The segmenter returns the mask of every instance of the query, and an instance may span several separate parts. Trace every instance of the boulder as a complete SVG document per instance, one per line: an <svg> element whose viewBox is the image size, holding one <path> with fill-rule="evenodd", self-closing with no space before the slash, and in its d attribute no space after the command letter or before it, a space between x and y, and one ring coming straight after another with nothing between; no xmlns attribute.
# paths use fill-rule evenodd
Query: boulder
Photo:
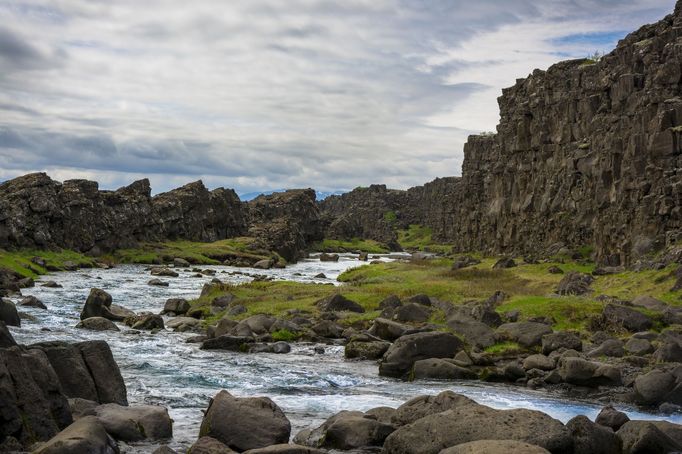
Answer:
<svg viewBox="0 0 682 454"><path fill-rule="evenodd" d="M436 358L419 360L414 363L412 371L410 375L410 379L445 379L449 380L468 379L474 379L478 378L477 374L469 369L456 365L451 360Z"/></svg>
<svg viewBox="0 0 682 454"><path fill-rule="evenodd" d="M394 318L401 322L426 322L430 318L431 312L429 309L422 305L414 303L409 303L396 308Z"/></svg>
<svg viewBox="0 0 682 454"><path fill-rule="evenodd" d="M339 254L331 254L323 253L319 255L319 260L323 262L338 262L339 258Z"/></svg>
<svg viewBox="0 0 682 454"><path fill-rule="evenodd" d="M516 263L512 258L508 257L504 257L500 259L493 265L493 269L505 269L515 267L518 265Z"/></svg>
<svg viewBox="0 0 682 454"><path fill-rule="evenodd" d="M613 304L608 304L604 309L602 315L602 324L615 330L624 329L633 332L645 331L651 328L653 324L650 318L646 315L636 310L625 306Z"/></svg>
<svg viewBox="0 0 682 454"><path fill-rule="evenodd" d="M154 276L171 277L179 277L179 273L167 267L152 267L150 274Z"/></svg>
<svg viewBox="0 0 682 454"><path fill-rule="evenodd" d="M150 279L147 284L151 286L168 287L169 285L170 284L166 281L165 281L158 279Z"/></svg>
<svg viewBox="0 0 682 454"><path fill-rule="evenodd" d="M682 348L678 342L672 339L663 342L655 352L654 352L653 356L656 362L665 363L671 363L682 362Z"/></svg>
<svg viewBox="0 0 682 454"><path fill-rule="evenodd" d="M542 335L542 354L548 355L552 352L557 350L564 349L569 350L582 351L582 341L577 335L571 332L563 331Z"/></svg>
<svg viewBox="0 0 682 454"><path fill-rule="evenodd" d="M673 389L676 385L676 377L671 373L663 370L655 369L647 373L638 375L635 380L633 385L634 395L636 402L647 405L657 405L666 401L666 397Z"/></svg>
<svg viewBox="0 0 682 454"><path fill-rule="evenodd" d="M442 392L437 395L423 395L413 398L406 402L396 409L392 419L392 423L397 426L403 426L414 422L426 416L438 413L465 405L478 405L476 402L465 396L448 390Z"/></svg>
<svg viewBox="0 0 682 454"><path fill-rule="evenodd" d="M565 424L572 435L574 446L574 453L607 454L620 454L622 442L611 429L594 423L585 416L581 415L573 418Z"/></svg>
<svg viewBox="0 0 682 454"><path fill-rule="evenodd" d="M23 298L19 304L21 306L38 308L41 309L46 310L47 308L43 302L34 296L28 296L24 298Z"/></svg>
<svg viewBox="0 0 682 454"><path fill-rule="evenodd" d="M11 347L17 344L7 326L4 322L0 320L0 348L6 348Z"/></svg>
<svg viewBox="0 0 682 454"><path fill-rule="evenodd" d="M400 427L385 440L383 454L437 454L443 449L469 442L481 440L514 440L540 446L554 453L572 453L573 442L570 432L562 423L541 412L523 409L507 410L497 410L481 405L463 405L447 411L426 416L410 424Z"/></svg>
<svg viewBox="0 0 682 454"><path fill-rule="evenodd" d="M236 452L234 451L224 444L218 440L214 438L207 436L201 436L191 447L188 451L188 453L195 454L232 454Z"/></svg>
<svg viewBox="0 0 682 454"><path fill-rule="evenodd" d="M389 342L381 341L370 341L352 340L346 344L344 352L346 358L353 359L376 360L381 358L391 345Z"/></svg>
<svg viewBox="0 0 682 454"><path fill-rule="evenodd" d="M424 306L430 306L432 305L431 300L429 296L425 294L416 294L407 299L407 302L410 303L420 304Z"/></svg>
<svg viewBox="0 0 682 454"><path fill-rule="evenodd" d="M539 446L515 440L480 440L472 442L463 443L440 451L440 454L549 454L550 452Z"/></svg>
<svg viewBox="0 0 682 454"><path fill-rule="evenodd" d="M46 281L40 285L42 286L40 287L51 288L62 288L62 285L61 285L54 281L50 280L51 281Z"/></svg>
<svg viewBox="0 0 682 454"><path fill-rule="evenodd" d="M632 306L642 307L650 310L662 312L668 308L670 308L668 304L662 301L657 299L650 296L643 295L635 298L631 301Z"/></svg>
<svg viewBox="0 0 682 454"><path fill-rule="evenodd" d="M162 314L173 313L177 315L182 315L186 313L190 308L190 304L186 299L182 298L170 298L165 302Z"/></svg>
<svg viewBox="0 0 682 454"><path fill-rule="evenodd" d="M276 444L288 443L290 437L291 427L289 421L281 410L273 401L266 397L237 398L222 389L211 401L201 424L200 437L208 436L216 439L236 451L240 452L252 449L262 448Z"/></svg>
<svg viewBox="0 0 682 454"><path fill-rule="evenodd" d="M595 387L604 385L619 386L622 382L621 370L617 367L609 364L590 361L577 357L562 357L559 362L558 370L561 377L564 382L576 385Z"/></svg>
<svg viewBox="0 0 682 454"><path fill-rule="evenodd" d="M218 337L206 340L202 343L200 348L203 350L224 350L238 352L247 352L249 349L249 345L254 343L254 337L235 336L223 335Z"/></svg>
<svg viewBox="0 0 682 454"><path fill-rule="evenodd" d="M590 286L594 280L592 276L582 273L572 271L568 273L563 277L558 286L557 291L558 295L583 295L591 292Z"/></svg>
<svg viewBox="0 0 682 454"><path fill-rule="evenodd" d="M628 421L615 433L622 441L622 450L623 454L645 454L663 454L682 450L682 445L677 442L658 428L656 425L648 421Z"/></svg>
<svg viewBox="0 0 682 454"><path fill-rule="evenodd" d="M116 403L122 405L128 405L126 387L118 366L108 345L105 341L97 340L95 341L88 341L75 344L82 356L84 362L93 380L97 393L97 401L101 403Z"/></svg>
<svg viewBox="0 0 682 454"><path fill-rule="evenodd" d="M325 454L326 451L306 446L294 444L278 444L262 448L254 449L246 451L244 454Z"/></svg>
<svg viewBox="0 0 682 454"><path fill-rule="evenodd" d="M76 326L76 328L85 329L95 331L120 331L117 325L112 321L103 317L90 317L80 321Z"/></svg>
<svg viewBox="0 0 682 454"><path fill-rule="evenodd" d="M383 300L379 303L379 309L394 309L402 305L402 303L398 296L394 295L390 295Z"/></svg>
<svg viewBox="0 0 682 454"><path fill-rule="evenodd" d="M18 313L16 307L13 302L7 299L0 298L0 321L4 322L8 326L12 326L21 327L21 321Z"/></svg>
<svg viewBox="0 0 682 454"><path fill-rule="evenodd" d="M600 412L596 417L595 422L600 425L611 428L613 431L617 431L620 427L630 420L630 419L626 414L615 409L613 406L607 405Z"/></svg>
<svg viewBox="0 0 682 454"><path fill-rule="evenodd" d="M632 337L624 344L624 349L630 354L638 356L642 356L653 352L654 348L650 341L646 339Z"/></svg>
<svg viewBox="0 0 682 454"><path fill-rule="evenodd" d="M173 261L173 266L177 268L187 268L191 266L191 265L187 260L182 258L176 257Z"/></svg>
<svg viewBox="0 0 682 454"><path fill-rule="evenodd" d="M533 369L548 371L554 369L556 364L554 359L550 358L545 355L541 354L534 354L525 358L523 362L523 368L527 371Z"/></svg>
<svg viewBox="0 0 682 454"><path fill-rule="evenodd" d="M337 339L342 337L343 329L337 324L330 320L321 320L310 327L311 331L312 331L317 335L324 338Z"/></svg>
<svg viewBox="0 0 682 454"><path fill-rule="evenodd" d="M587 356L590 357L597 358L602 356L611 357L622 357L625 353L624 349L623 342L618 339L608 339L603 341L600 345L587 353Z"/></svg>
<svg viewBox="0 0 682 454"><path fill-rule="evenodd" d="M364 313L365 309L357 303L348 299L340 294L336 293L320 300L314 304L323 312L329 312L346 311L360 313Z"/></svg>
<svg viewBox="0 0 682 454"><path fill-rule="evenodd" d="M172 421L165 407L148 405L129 407L116 404L105 404L96 407L94 411L99 421L108 433L117 440L128 442L132 442L144 440L155 440L172 438Z"/></svg>
<svg viewBox="0 0 682 454"><path fill-rule="evenodd" d="M393 419L396 414L396 409L391 407L381 406L383 407L376 407L366 411L365 416L376 420L383 423L389 424L393 424Z"/></svg>
<svg viewBox="0 0 682 454"><path fill-rule="evenodd" d="M369 331L370 334L387 341L393 342L407 332L410 328L409 326L383 318L376 318L373 323Z"/></svg>
<svg viewBox="0 0 682 454"><path fill-rule="evenodd" d="M265 259L255 262L252 266L253 268L260 269L268 269L272 268L273 263L271 259Z"/></svg>
<svg viewBox="0 0 682 454"><path fill-rule="evenodd" d="M392 344L385 354L379 366L379 373L384 376L401 377L405 377L411 370L415 362L423 359L436 358L452 358L457 352L463 348L463 344L461 340L452 334L441 332L427 332L406 335L401 337Z"/></svg>
<svg viewBox="0 0 682 454"><path fill-rule="evenodd" d="M498 327L496 331L497 335L501 338L507 339L518 343L522 346L528 348L542 345L542 336L553 333L551 327L545 324L536 322L514 322L504 324Z"/></svg>
<svg viewBox="0 0 682 454"><path fill-rule="evenodd" d="M227 334L232 335L243 335L243 332L240 334L241 328L235 331L233 331L240 323L236 321L226 317L222 317L218 322L216 326L212 337L219 337ZM253 336L253 332L251 330L247 325L243 325L242 328L247 328L245 335L251 337Z"/></svg>
<svg viewBox="0 0 682 454"><path fill-rule="evenodd" d="M197 329L201 326L202 322L196 318L190 317L178 317L171 319L167 322L165 322L165 326L170 329L181 332L189 331Z"/></svg>
<svg viewBox="0 0 682 454"><path fill-rule="evenodd" d="M241 321L238 326L243 325L247 326L253 334L260 335L268 334L271 328L277 319L269 315L263 314L258 314L247 318Z"/></svg>
<svg viewBox="0 0 682 454"><path fill-rule="evenodd" d="M327 427L322 447L332 449L348 450L353 449L374 446L382 446L384 441L395 429L393 425L380 422L375 419L362 416L351 415L347 417L337 418Z"/></svg>
<svg viewBox="0 0 682 454"><path fill-rule="evenodd" d="M481 261L471 256L466 255L456 258L451 267L453 271L477 265L481 263Z"/></svg>
<svg viewBox="0 0 682 454"><path fill-rule="evenodd" d="M472 346L481 349L483 349L496 344L495 333L489 326L482 322L471 319L455 318L449 318L447 321L447 326L456 334L464 338L467 343Z"/></svg>
<svg viewBox="0 0 682 454"><path fill-rule="evenodd" d="M165 327L162 315L147 313L125 318L125 323L133 329L140 330L155 330L164 329Z"/></svg>
<svg viewBox="0 0 682 454"><path fill-rule="evenodd" d="M114 440L111 438L97 418L93 416L87 416L79 419L38 448L35 452L37 454L89 454L93 453L102 454L118 454L119 450Z"/></svg>
<svg viewBox="0 0 682 454"><path fill-rule="evenodd" d="M123 321L124 317L115 314L111 312L112 300L111 295L103 290L96 288L91 289L80 316L80 320L84 320L91 317L102 317L114 321Z"/></svg>
<svg viewBox="0 0 682 454"><path fill-rule="evenodd" d="M556 266L550 266L547 271L551 274L564 274L564 272L560 267Z"/></svg>

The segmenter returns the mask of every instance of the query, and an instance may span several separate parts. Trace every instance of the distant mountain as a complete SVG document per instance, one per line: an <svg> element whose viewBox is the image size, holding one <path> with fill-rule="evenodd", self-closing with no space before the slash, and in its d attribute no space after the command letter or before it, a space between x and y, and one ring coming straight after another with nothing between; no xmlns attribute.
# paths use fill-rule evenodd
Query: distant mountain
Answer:
<svg viewBox="0 0 682 454"><path fill-rule="evenodd" d="M266 191L258 192L251 192L239 194L240 199L243 201L247 201L252 200L261 195L269 195L278 192L283 192L287 189L277 189L275 190ZM316 197L318 201L326 198L332 195L340 195L345 193L347 191L316 191Z"/></svg>

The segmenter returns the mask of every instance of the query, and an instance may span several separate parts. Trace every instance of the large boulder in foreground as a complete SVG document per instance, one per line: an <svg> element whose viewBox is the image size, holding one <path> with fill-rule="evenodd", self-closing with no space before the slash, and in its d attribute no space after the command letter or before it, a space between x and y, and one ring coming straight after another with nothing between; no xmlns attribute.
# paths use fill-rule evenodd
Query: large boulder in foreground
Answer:
<svg viewBox="0 0 682 454"><path fill-rule="evenodd" d="M392 418L392 422L397 426L401 426L412 423L423 417L452 409L460 406L469 405L478 405L476 402L463 395L455 393L451 391L444 391L436 395L421 395L409 400L396 409L395 413Z"/></svg>
<svg viewBox="0 0 682 454"><path fill-rule="evenodd" d="M384 356L380 364L379 369L379 375L395 377L406 377L410 372L415 362L420 360L432 358L451 358L464 347L463 342L457 337L449 333L441 332L426 332L406 335L401 337L393 343Z"/></svg>
<svg viewBox="0 0 682 454"><path fill-rule="evenodd" d="M324 448L338 450L347 450L371 447L378 447L382 445L387 436L396 429L392 424L379 421L375 416L356 411L342 411L327 419L324 423L314 429L305 429L295 436L295 442L315 448Z"/></svg>
<svg viewBox="0 0 682 454"><path fill-rule="evenodd" d="M16 307L13 302L7 299L0 298L0 321L4 322L6 325L19 327L21 325L21 321Z"/></svg>
<svg viewBox="0 0 682 454"><path fill-rule="evenodd" d="M573 442L570 431L559 421L539 411L522 409L508 410L496 410L483 405L463 405L447 411L430 415L398 429L385 440L383 454L438 454L441 450L464 443L481 440L516 440L543 447L553 453L563 453L568 454L573 452Z"/></svg>
<svg viewBox="0 0 682 454"><path fill-rule="evenodd" d="M676 452L682 450L682 445L658 426L657 422L651 421L639 421L633 420L624 424L615 434L622 440L622 450L623 454L662 454Z"/></svg>
<svg viewBox="0 0 682 454"><path fill-rule="evenodd" d="M584 386L595 387L604 385L613 386L619 386L622 382L622 374L619 368L610 364L590 361L576 357L563 357L559 363L559 374L564 382L580 386Z"/></svg>
<svg viewBox="0 0 682 454"><path fill-rule="evenodd" d="M36 454L87 454L91 453L104 454L118 454L119 450L114 440L108 434L100 422L93 416L87 416L78 420L56 435L35 451Z"/></svg>
<svg viewBox="0 0 682 454"><path fill-rule="evenodd" d="M234 450L240 452L251 449L262 448L275 444L288 443L292 426L280 408L270 399L266 397L236 398L226 391L222 389L211 401L201 424L200 437L208 436L218 440Z"/></svg>
<svg viewBox="0 0 682 454"><path fill-rule="evenodd" d="M359 313L364 313L365 309L357 303L347 298L340 294L334 294L320 300L315 303L321 312L328 312L347 311Z"/></svg>
<svg viewBox="0 0 682 454"><path fill-rule="evenodd" d="M325 451L305 446L294 444L277 444L279 445L274 445L264 448L260 448L247 451L243 454L325 454Z"/></svg>
<svg viewBox="0 0 682 454"><path fill-rule="evenodd" d="M104 404L95 408L95 414L107 432L117 440L132 442L148 439L153 440L172 438L172 422L166 407L148 405L129 407L116 404Z"/></svg>
<svg viewBox="0 0 682 454"><path fill-rule="evenodd" d="M511 440L479 440L458 445L441 451L441 454L550 454L550 452L539 446L519 441Z"/></svg>

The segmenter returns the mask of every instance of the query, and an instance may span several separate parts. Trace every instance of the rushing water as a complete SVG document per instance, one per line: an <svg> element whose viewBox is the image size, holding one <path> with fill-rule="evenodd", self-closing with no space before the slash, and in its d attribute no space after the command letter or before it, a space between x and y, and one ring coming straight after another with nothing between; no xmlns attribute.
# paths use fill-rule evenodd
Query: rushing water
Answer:
<svg viewBox="0 0 682 454"><path fill-rule="evenodd" d="M397 406L406 400L420 394L432 394L448 389L465 394L477 401L498 408L528 408L543 411L564 422L580 413L594 419L601 405L562 399L540 392L470 381L450 382L426 381L408 383L378 376L377 363L366 361L347 361L343 359L343 346L325 346L325 354L314 354L313 345L297 344L290 354L241 354L228 352L199 350L198 345L184 343L189 334L163 331L153 335L147 332L135 334L121 324L121 332L93 332L74 328L90 288L99 287L112 294L114 302L135 311L159 312L169 297L195 298L212 276L197 278L188 271L181 271L179 278L162 278L170 283L169 287L148 286L150 275L147 267L127 265L108 270L95 269L69 273L55 273L42 279L58 281L64 288L35 287L24 291L24 295L35 295L47 305L48 310L20 307L22 311L35 317L35 321L23 321L22 327L10 329L17 341L24 344L50 340L82 341L92 339L104 339L109 343L126 382L130 404L157 404L167 406L174 421L174 439L169 445L183 452L197 438L203 410L207 407L209 399L222 388L238 396L268 396L280 405L291 421L293 435L302 428L317 425L332 414L344 409L365 410L378 406ZM343 255L338 263L309 259L283 269L256 271L276 279L333 283L340 273L360 263L353 257ZM247 270L221 266L211 266L223 282L244 282L252 279L240 273ZM152 452L154 445L123 446L127 452ZM655 419L661 417L629 410L632 419ZM682 417L676 416L668 419L682 424ZM314 278L320 271L326 275L326 279Z"/></svg>

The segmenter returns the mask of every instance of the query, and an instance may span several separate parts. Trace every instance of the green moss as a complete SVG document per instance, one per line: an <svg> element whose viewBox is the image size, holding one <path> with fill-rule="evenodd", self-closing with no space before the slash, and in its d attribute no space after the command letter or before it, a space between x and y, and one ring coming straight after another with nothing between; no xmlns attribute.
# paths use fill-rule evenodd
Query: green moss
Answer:
<svg viewBox="0 0 682 454"><path fill-rule="evenodd" d="M453 250L451 246L446 245L435 242L432 238L432 230L427 227L419 225L410 225L408 229L398 230L398 242L405 250L414 250L427 251L441 253L449 253Z"/></svg>
<svg viewBox="0 0 682 454"><path fill-rule="evenodd" d="M394 224L397 220L397 214L393 211L386 211L383 216L385 221L391 224Z"/></svg>
<svg viewBox="0 0 682 454"><path fill-rule="evenodd" d="M510 342L503 342L497 343L484 349L485 353L496 356L501 356L518 353L524 350L518 343L509 341Z"/></svg>
<svg viewBox="0 0 682 454"><path fill-rule="evenodd" d="M300 336L296 333L294 333L286 329L282 329L275 331L271 334L273 341L284 341L289 342L297 340Z"/></svg>
<svg viewBox="0 0 682 454"><path fill-rule="evenodd" d="M326 239L313 245L312 249L317 251L326 252L353 252L358 251L376 254L386 253L390 252L390 249L384 245L374 240L363 240L355 238L351 240L344 240Z"/></svg>
<svg viewBox="0 0 682 454"><path fill-rule="evenodd" d="M549 317L555 321L553 326L555 330L572 330L585 331L591 318L601 313L605 304L588 298L555 296L516 296L496 309L501 313L518 310L522 319L534 317Z"/></svg>

